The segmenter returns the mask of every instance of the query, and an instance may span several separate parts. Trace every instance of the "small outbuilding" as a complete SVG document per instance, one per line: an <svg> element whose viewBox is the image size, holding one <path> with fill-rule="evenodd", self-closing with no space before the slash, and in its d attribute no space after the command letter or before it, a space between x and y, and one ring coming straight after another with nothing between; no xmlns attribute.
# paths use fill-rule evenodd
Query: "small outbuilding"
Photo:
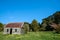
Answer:
<svg viewBox="0 0 60 40"><path fill-rule="evenodd" d="M9 23L4 26L4 34L23 34L24 33L23 26L24 28L24 23L20 22L22 23Z"/></svg>

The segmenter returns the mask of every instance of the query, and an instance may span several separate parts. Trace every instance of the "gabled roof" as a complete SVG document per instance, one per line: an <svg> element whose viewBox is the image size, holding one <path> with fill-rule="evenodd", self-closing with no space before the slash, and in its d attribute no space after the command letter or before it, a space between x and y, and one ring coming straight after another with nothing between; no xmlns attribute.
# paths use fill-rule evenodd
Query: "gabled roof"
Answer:
<svg viewBox="0 0 60 40"><path fill-rule="evenodd" d="M13 28L19 28L23 27L23 24L25 23L9 23L4 27Z"/></svg>

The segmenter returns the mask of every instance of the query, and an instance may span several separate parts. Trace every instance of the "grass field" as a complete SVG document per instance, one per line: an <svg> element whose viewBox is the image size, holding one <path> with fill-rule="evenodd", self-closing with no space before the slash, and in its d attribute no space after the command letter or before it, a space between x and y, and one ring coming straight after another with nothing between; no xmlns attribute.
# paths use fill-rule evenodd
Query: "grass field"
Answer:
<svg viewBox="0 0 60 40"><path fill-rule="evenodd" d="M55 34L52 32L30 32L26 34L22 35L7 35L9 34L6 35L1 32L0 33L0 40L60 40L60 34Z"/></svg>

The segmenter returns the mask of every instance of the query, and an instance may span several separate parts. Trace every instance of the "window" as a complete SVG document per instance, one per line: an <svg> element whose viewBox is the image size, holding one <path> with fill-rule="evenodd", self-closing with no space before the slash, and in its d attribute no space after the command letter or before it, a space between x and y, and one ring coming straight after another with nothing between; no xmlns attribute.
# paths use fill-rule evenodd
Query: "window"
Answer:
<svg viewBox="0 0 60 40"><path fill-rule="evenodd" d="M10 29L7 29L7 33L9 30Z"/></svg>
<svg viewBox="0 0 60 40"><path fill-rule="evenodd" d="M15 32L17 32L17 29L15 29Z"/></svg>

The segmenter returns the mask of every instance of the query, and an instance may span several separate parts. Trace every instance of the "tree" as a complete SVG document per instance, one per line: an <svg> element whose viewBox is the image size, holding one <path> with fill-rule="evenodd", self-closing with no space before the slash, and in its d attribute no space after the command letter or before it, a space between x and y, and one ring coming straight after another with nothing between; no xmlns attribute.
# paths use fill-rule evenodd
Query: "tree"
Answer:
<svg viewBox="0 0 60 40"><path fill-rule="evenodd" d="M30 23L29 26L29 31L34 31Z"/></svg>
<svg viewBox="0 0 60 40"><path fill-rule="evenodd" d="M58 33L60 32L60 24L52 23L53 24L49 24L53 27L54 27L55 32Z"/></svg>
<svg viewBox="0 0 60 40"><path fill-rule="evenodd" d="M59 33L60 31L60 11L55 12L53 15L48 16L48 17L43 19L42 24L41 24L44 30L55 30L55 32Z"/></svg>
<svg viewBox="0 0 60 40"><path fill-rule="evenodd" d="M24 28L23 26L25 33L29 32L29 23L28 22L24 22Z"/></svg>
<svg viewBox="0 0 60 40"><path fill-rule="evenodd" d="M46 17L45 20L44 18L41 24L42 27L41 28L42 31L45 31L46 29L46 25L47 27L48 21Z"/></svg>
<svg viewBox="0 0 60 40"><path fill-rule="evenodd" d="M3 31L3 25L4 24L0 23L0 31Z"/></svg>
<svg viewBox="0 0 60 40"><path fill-rule="evenodd" d="M53 14L54 16L55 22L54 20L53 26L55 29L56 33L59 33L60 31L60 11L58 11Z"/></svg>
<svg viewBox="0 0 60 40"><path fill-rule="evenodd" d="M38 23L37 20L34 19L31 24L33 31L36 31L34 32L39 31L40 28Z"/></svg>
<svg viewBox="0 0 60 40"><path fill-rule="evenodd" d="M57 24L55 25L60 24L60 11L55 12L53 15L48 16L48 17L43 19L42 23L43 29L46 28L45 30L52 30L50 29L54 30L49 24L54 23ZM57 25L57 27L58 27L58 26ZM56 29L57 29L57 28L56 27Z"/></svg>
<svg viewBox="0 0 60 40"><path fill-rule="evenodd" d="M53 31L54 28L52 27L48 24L47 25L45 28L46 30L44 31Z"/></svg>
<svg viewBox="0 0 60 40"><path fill-rule="evenodd" d="M55 23L58 24L60 23L60 11L57 11L57 13L56 11L54 15Z"/></svg>

